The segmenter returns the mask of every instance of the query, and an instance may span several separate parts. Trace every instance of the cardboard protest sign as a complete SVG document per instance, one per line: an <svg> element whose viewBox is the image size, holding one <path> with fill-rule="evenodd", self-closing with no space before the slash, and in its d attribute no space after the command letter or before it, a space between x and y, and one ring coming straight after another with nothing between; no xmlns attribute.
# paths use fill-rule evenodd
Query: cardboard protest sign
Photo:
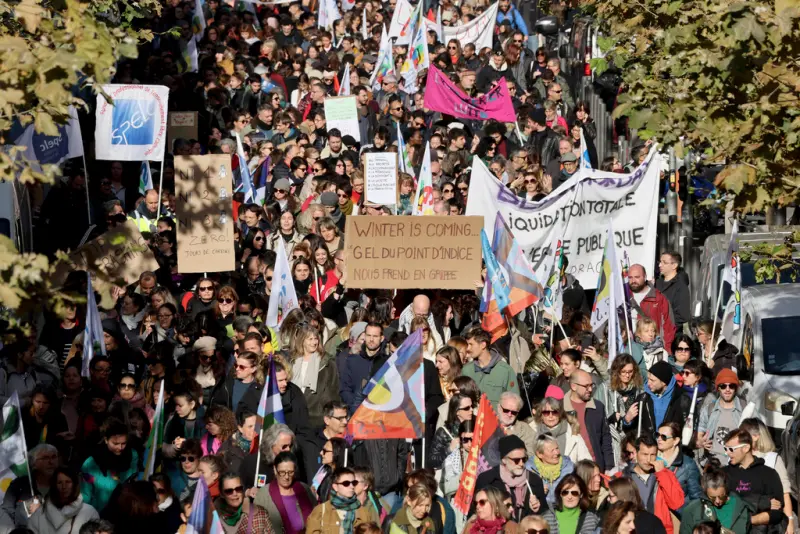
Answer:
<svg viewBox="0 0 800 534"><path fill-rule="evenodd" d="M186 139L198 139L198 112L194 111L188 112L169 112L167 135L169 149L172 153L172 144L174 140L179 138Z"/></svg>
<svg viewBox="0 0 800 534"><path fill-rule="evenodd" d="M539 202L531 202L519 197L500 182L477 157L473 159L466 214L484 217L487 235L492 235L496 214L500 212L538 273L543 265L553 265L555 238L561 240L564 253L568 260L567 274L572 274L586 290L596 288L603 255L609 218L613 219L617 248L628 252L632 262L647 266L654 264L656 241L655 237L658 212L658 186L662 159L652 151L650 157L631 174L620 174L588 169L576 174Z"/></svg>
<svg viewBox="0 0 800 534"><path fill-rule="evenodd" d="M380 153L375 153L367 153L365 163L365 189L366 201L375 203L381 205L395 205L397 202L397 153L382 152Z"/></svg>
<svg viewBox="0 0 800 534"><path fill-rule="evenodd" d="M235 270L234 238L232 212L232 178L231 159L229 155L206 155L175 157L175 178L177 219L178 272L185 273L220 272Z"/></svg>
<svg viewBox="0 0 800 534"><path fill-rule="evenodd" d="M169 89L163 86L133 85L119 85L113 84L102 86L103 91L113 99L112 103L107 102L103 94L98 92L97 99L95 142L96 160L147 161L162 161L166 145L168 99Z"/></svg>
<svg viewBox="0 0 800 534"><path fill-rule="evenodd" d="M324 111L326 119L327 131L335 128L340 130L342 136L349 135L353 136L358 143L362 142L359 129L357 108L355 96L335 97L326 98L324 102Z"/></svg>
<svg viewBox="0 0 800 534"><path fill-rule="evenodd" d="M347 286L357 288L408 289L474 289L475 280L480 280L481 257L481 244L480 231L483 225L483 217L428 217L383 216L379 217L346 217L346 264Z"/></svg>
<svg viewBox="0 0 800 534"><path fill-rule="evenodd" d="M111 298L112 283L123 287L137 282L141 273L145 271L156 271L159 266L151 249L133 221L128 220L124 224L112 229L68 254L67 260L59 263L52 278L56 287L62 286L72 271L90 271L94 276L94 288L100 293L103 307L113 307L114 302Z"/></svg>

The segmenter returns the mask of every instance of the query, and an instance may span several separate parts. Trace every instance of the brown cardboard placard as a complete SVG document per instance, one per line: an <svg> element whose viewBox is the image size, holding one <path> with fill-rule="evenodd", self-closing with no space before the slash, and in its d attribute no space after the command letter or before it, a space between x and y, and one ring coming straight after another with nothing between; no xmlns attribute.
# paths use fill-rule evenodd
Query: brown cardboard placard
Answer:
<svg viewBox="0 0 800 534"><path fill-rule="evenodd" d="M371 217L347 217L345 236L347 287L390 289L474 289L474 282L480 278L482 256L480 232L483 226L483 218L478 216L389 216Z"/></svg>
<svg viewBox="0 0 800 534"><path fill-rule="evenodd" d="M172 153L172 144L175 139L179 138L188 139L198 139L198 112L194 111L182 112L174 111L168 113L167 132L167 139L169 150Z"/></svg>

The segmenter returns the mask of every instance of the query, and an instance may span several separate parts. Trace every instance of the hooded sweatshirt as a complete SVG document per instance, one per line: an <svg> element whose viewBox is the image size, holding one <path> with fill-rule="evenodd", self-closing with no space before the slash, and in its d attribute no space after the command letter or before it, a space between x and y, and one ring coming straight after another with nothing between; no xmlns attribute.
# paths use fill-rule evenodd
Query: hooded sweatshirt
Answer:
<svg viewBox="0 0 800 534"><path fill-rule="evenodd" d="M653 402L655 425L656 428L660 427L664 419L670 402L672 398L672 393L676 386L676 381L674 375L663 392L659 396L651 391L648 384L645 385L645 391L651 398Z"/></svg>
<svg viewBox="0 0 800 534"><path fill-rule="evenodd" d="M769 525L779 525L785 517L782 509L772 510L770 504L770 499L775 499L783 503L783 489L779 476L775 470L765 465L763 459L755 457L753 463L747 468L737 465L728 465L723 468L728 478L728 491L737 493L749 506L754 515L763 512L769 512Z"/></svg>

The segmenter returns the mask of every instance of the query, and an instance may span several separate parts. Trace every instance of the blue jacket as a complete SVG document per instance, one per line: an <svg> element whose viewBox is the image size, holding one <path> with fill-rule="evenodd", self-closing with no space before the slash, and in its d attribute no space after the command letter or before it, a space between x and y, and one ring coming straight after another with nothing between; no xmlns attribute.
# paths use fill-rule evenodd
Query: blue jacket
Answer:
<svg viewBox="0 0 800 534"><path fill-rule="evenodd" d="M550 483L543 481L546 487L547 495L546 499L549 504L554 507L556 503L556 488L563 478L574 472L575 467L570 458L566 456L562 456L563 460L561 471L557 479ZM533 458L530 458L526 464L526 469L532 471L541 477L537 469Z"/></svg>
<svg viewBox="0 0 800 534"><path fill-rule="evenodd" d="M684 505L678 511L679 514L683 512L687 504L704 496L700 483L700 472L695 461L690 457L680 452L668 469L674 473L685 495Z"/></svg>
<svg viewBox="0 0 800 534"><path fill-rule="evenodd" d="M505 20L507 20L511 23L512 29L522 31L526 36L529 35L528 29L523 17L517 8L512 4L511 4L507 13L503 13L502 11L498 10L496 22L498 26Z"/></svg>
<svg viewBox="0 0 800 534"><path fill-rule="evenodd" d="M367 357L365 347L357 354L347 356L342 367L343 372L340 377L340 394L342 399L346 403L351 414L355 411L364 399L363 390L369 380L380 368L387 359L383 343L377 354L371 358Z"/></svg>

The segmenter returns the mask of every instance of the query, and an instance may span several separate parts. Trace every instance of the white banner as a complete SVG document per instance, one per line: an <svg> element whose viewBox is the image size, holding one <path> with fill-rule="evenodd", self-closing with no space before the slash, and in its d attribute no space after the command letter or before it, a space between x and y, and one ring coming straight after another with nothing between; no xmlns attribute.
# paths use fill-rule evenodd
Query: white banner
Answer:
<svg viewBox="0 0 800 534"><path fill-rule="evenodd" d="M95 132L96 160L146 161L162 161L166 144L169 88L162 86L128 85L105 85L102 90L112 97L112 103L108 103L101 93L97 97L96 128Z"/></svg>
<svg viewBox="0 0 800 534"><path fill-rule="evenodd" d="M537 271L542 261L553 256L552 245L554 236L561 236L565 255L568 261L567 273L576 277L584 289L596 288L603 255L609 216L613 219L617 247L628 252L632 264L639 263L650 269L654 264L658 207L658 186L662 157L651 152L650 158L631 174L618 174L594 170L586 171L582 178L578 173L540 202L530 202L519 197L499 181L476 156L473 160L466 215L483 215L487 234L492 236L496 213L500 211Z"/></svg>
<svg viewBox="0 0 800 534"><path fill-rule="evenodd" d="M84 154L80 126L77 112L73 106L69 106L68 111L70 117L65 125L58 125L59 136L51 136L41 133L37 133L33 124L30 124L14 142L15 145L24 146L23 157L31 163L46 164L60 164L67 159L79 157Z"/></svg>
<svg viewBox="0 0 800 534"><path fill-rule="evenodd" d="M408 0L397 0L396 6L390 23L389 32L389 38L397 38L394 45L407 45L411 42L410 21L413 9Z"/></svg>
<svg viewBox="0 0 800 534"><path fill-rule="evenodd" d="M463 48L466 44L473 43L476 48L476 54L486 47L491 48L493 39L499 4L496 1L493 5L478 17L467 24L459 26L443 26L443 41L445 45L452 39L457 39Z"/></svg>

